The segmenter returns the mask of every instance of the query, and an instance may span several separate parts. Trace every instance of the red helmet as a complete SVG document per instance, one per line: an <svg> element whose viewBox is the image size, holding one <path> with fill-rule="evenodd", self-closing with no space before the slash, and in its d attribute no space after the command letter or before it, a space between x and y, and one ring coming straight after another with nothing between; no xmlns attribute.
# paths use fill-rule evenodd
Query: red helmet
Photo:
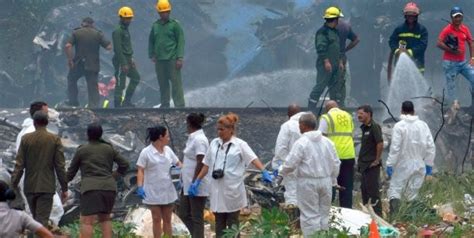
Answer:
<svg viewBox="0 0 474 238"><path fill-rule="evenodd" d="M406 4L403 11L404 15L409 15L416 16L420 14L420 10L417 5L417 4L413 2L410 2Z"/></svg>

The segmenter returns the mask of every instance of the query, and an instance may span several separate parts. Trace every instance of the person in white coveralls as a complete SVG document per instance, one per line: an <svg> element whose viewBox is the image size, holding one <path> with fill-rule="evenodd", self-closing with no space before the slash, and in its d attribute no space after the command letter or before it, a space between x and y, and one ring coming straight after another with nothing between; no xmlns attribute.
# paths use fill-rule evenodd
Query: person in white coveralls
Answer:
<svg viewBox="0 0 474 238"><path fill-rule="evenodd" d="M296 171L297 183L297 202L300 212L300 224L304 237L309 237L318 231L329 229L329 215L331 204L332 187L337 185L337 178L339 171L340 161L337 155L334 143L329 139L322 135L320 131L315 130L317 126L317 121L315 116L311 112L301 116L299 120L299 127L302 135L294 144L280 171L283 178Z"/></svg>
<svg viewBox="0 0 474 238"><path fill-rule="evenodd" d="M423 183L426 175L431 176L436 151L434 141L430 129L426 123L418 118L415 114L414 106L411 101L406 101L402 103L401 114L401 121L397 122L393 129L390 150L386 166L386 171L390 179L390 184L387 193L390 203L390 213L392 214L398 210L401 198L410 201L416 198L417 194Z"/></svg>

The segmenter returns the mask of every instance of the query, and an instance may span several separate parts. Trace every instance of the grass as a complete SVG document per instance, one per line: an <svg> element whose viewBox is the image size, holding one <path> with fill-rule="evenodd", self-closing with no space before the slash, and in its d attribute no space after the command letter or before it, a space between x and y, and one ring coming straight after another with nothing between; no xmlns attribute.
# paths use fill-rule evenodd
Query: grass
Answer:
<svg viewBox="0 0 474 238"><path fill-rule="evenodd" d="M390 221L395 224L404 228L407 236L413 236L417 234L421 227L435 227L442 223L442 217L437 213L437 208L443 207L451 207L453 212L459 217L465 218L455 222L449 222L452 228L449 237L472 237L474 234L474 229L472 225L472 214L465 217L467 209L464 204L464 194L474 194L474 186L472 185L474 181L474 172L470 172L462 175L454 175L447 173L438 173L430 180L426 180L419 192L418 198L414 201L410 202L405 201L401 201L399 212L390 217Z"/></svg>
<svg viewBox="0 0 474 238"><path fill-rule="evenodd" d="M112 224L113 235L114 237L127 238L134 238L138 237L131 231L136 227L133 224L125 223L118 221L113 221ZM69 237L74 238L79 237L80 231L80 223L77 219L75 222L63 227L61 227L61 231L65 234L67 234ZM102 237L102 233L99 225L95 223L94 228L94 238L100 238Z"/></svg>
<svg viewBox="0 0 474 238"><path fill-rule="evenodd" d="M430 228L436 227L442 223L442 219L437 213L435 208L450 203L455 214L465 219L461 221L453 223L445 229L440 237L451 237L455 238L474 237L474 229L472 221L472 214L467 217L465 216L467 209L463 202L464 198L464 194L469 194L474 195L474 172L470 172L459 176L452 175L447 173L439 173L430 181L426 181L420 190L417 200L411 202L401 201L399 212L391 217L391 222L399 227L403 227L404 231L402 237L416 237L421 228L426 226ZM260 215L251 217L249 220L239 226L235 226L225 231L224 237L228 238L237 237L238 232L243 237L253 237L272 238L287 237L292 234L296 234L299 232L293 229L294 223L287 213L277 208L263 209ZM133 225L122 223L114 220L113 225L114 237L137 237L130 232L133 230ZM316 238L325 237L343 238L350 237L347 231L331 228L330 230L319 232L310 237ZM79 222L77 221L61 229L68 233L72 237L78 237L79 229ZM101 237L100 227L95 226L95 233L94 237ZM332 224L340 222L335 220L332 216L330 223Z"/></svg>

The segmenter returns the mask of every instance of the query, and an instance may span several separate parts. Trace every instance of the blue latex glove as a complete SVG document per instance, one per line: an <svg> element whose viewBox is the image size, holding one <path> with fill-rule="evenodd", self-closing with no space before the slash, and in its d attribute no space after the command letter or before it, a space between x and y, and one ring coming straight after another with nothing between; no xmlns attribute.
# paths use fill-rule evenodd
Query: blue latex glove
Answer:
<svg viewBox="0 0 474 238"><path fill-rule="evenodd" d="M276 170L273 170L273 177L276 177L274 178L278 177L279 173L278 169L274 169Z"/></svg>
<svg viewBox="0 0 474 238"><path fill-rule="evenodd" d="M426 165L425 168L426 172L426 176L431 176L432 174L432 166L430 166Z"/></svg>
<svg viewBox="0 0 474 238"><path fill-rule="evenodd" d="M273 180L270 174L267 170L263 170L262 173L262 177L263 181L268 183L272 183Z"/></svg>
<svg viewBox="0 0 474 238"><path fill-rule="evenodd" d="M145 199L146 197L146 196L145 192L142 186L138 187L136 191L136 195L142 199Z"/></svg>
<svg viewBox="0 0 474 238"><path fill-rule="evenodd" d="M198 189L201 182L201 179L196 179L191 185L188 190L188 196L193 197L197 195L199 191Z"/></svg>
<svg viewBox="0 0 474 238"><path fill-rule="evenodd" d="M389 177L392 177L393 173L393 168L390 166L386 168L386 172Z"/></svg>

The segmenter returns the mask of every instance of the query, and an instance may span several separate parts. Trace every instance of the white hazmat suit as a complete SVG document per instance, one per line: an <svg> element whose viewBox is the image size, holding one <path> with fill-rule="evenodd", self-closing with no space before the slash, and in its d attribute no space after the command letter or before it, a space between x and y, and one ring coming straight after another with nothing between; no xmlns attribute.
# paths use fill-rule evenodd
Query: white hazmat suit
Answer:
<svg viewBox="0 0 474 238"><path fill-rule="evenodd" d="M389 199L398 199L405 198L410 201L416 198L417 194L423 183L425 175L425 165L429 166L433 166L436 150L431 132L427 124L416 116L412 115L401 115L402 120L396 123L393 129L389 156L387 162L387 167L393 167L393 174L390 181L390 185L387 192Z"/></svg>
<svg viewBox="0 0 474 238"><path fill-rule="evenodd" d="M272 161L272 167L274 170L278 169L283 163L290 152L294 143L299 139L301 135L299 127L299 118L307 112L300 112L290 117L290 119L281 125L279 133L276 141L275 150L275 155ZM297 204L296 183L296 173L290 173L284 178L283 183L285 187L285 194L284 192L285 203L295 205Z"/></svg>
<svg viewBox="0 0 474 238"><path fill-rule="evenodd" d="M331 203L332 186L337 184L337 178L339 171L340 161L337 155L334 143L322 135L321 131L310 131L304 133L295 143L281 169L281 174L284 178L294 171L296 172L297 180L297 202L300 212L300 222L304 237L309 237L319 230L327 230L329 227L329 218Z"/></svg>

